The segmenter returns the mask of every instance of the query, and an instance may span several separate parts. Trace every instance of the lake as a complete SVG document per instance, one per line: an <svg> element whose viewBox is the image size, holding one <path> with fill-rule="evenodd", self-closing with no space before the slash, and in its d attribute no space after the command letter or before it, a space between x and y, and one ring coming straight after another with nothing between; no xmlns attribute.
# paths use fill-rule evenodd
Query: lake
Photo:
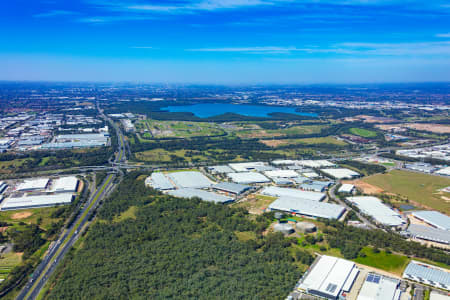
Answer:
<svg viewBox="0 0 450 300"><path fill-rule="evenodd" d="M294 110L297 108L289 107L270 106L237 104L213 103L206 103L204 104L200 104L177 106L169 106L161 109L171 112L190 112L198 117L202 118L206 118L223 114L228 113L234 113L246 116L257 117L270 117L269 113L286 113L312 117L317 117L317 114L313 113L297 112Z"/></svg>

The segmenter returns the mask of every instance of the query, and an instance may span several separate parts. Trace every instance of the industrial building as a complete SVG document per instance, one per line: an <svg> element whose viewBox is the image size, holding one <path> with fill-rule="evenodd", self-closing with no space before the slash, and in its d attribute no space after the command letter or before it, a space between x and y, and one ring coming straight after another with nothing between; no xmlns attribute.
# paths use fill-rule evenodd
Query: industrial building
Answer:
<svg viewBox="0 0 450 300"><path fill-rule="evenodd" d="M213 183L205 175L200 172L196 171L182 171L178 172L174 172L167 175L179 188L205 188L210 187Z"/></svg>
<svg viewBox="0 0 450 300"><path fill-rule="evenodd" d="M0 194L1 194L5 191L8 186L7 183L6 183L2 181L0 181Z"/></svg>
<svg viewBox="0 0 450 300"><path fill-rule="evenodd" d="M223 174L235 172L231 167L224 165L220 165L216 166L213 166L207 167L207 170L212 173L215 174Z"/></svg>
<svg viewBox="0 0 450 300"><path fill-rule="evenodd" d="M439 212L435 211L415 211L411 213L414 217L436 228L444 230L450 230L450 217Z"/></svg>
<svg viewBox="0 0 450 300"><path fill-rule="evenodd" d="M334 219L338 219L342 216L345 211L345 207L338 205L305 199L297 198L293 198L284 196L277 199L268 206L268 209L272 211L281 211L308 217L319 218Z"/></svg>
<svg viewBox="0 0 450 300"><path fill-rule="evenodd" d="M223 204L233 202L234 200L233 198L222 195L215 193L202 190L193 188L183 188L181 189L168 191L168 195L169 194L175 197L186 198L192 198L196 197L199 198L204 201L217 203L221 203Z"/></svg>
<svg viewBox="0 0 450 300"><path fill-rule="evenodd" d="M313 168L317 168L330 167L335 166L335 164L326 160L299 160L301 161L297 161L296 164L307 167Z"/></svg>
<svg viewBox="0 0 450 300"><path fill-rule="evenodd" d="M344 168L328 168L326 169L321 169L322 172L336 179L350 179L361 176L360 175L360 174L352 170Z"/></svg>
<svg viewBox="0 0 450 300"><path fill-rule="evenodd" d="M308 181L303 183L300 186L300 188L306 191L323 192L333 183L328 181L327 182L323 181Z"/></svg>
<svg viewBox="0 0 450 300"><path fill-rule="evenodd" d="M345 295L350 291L359 273L359 270L353 262L346 260L334 257L323 255L316 260L305 274L299 283L298 290L302 291L309 294L328 299L345 299Z"/></svg>
<svg viewBox="0 0 450 300"><path fill-rule="evenodd" d="M418 239L440 243L446 245L450 245L450 231L416 224L410 224L406 232L409 237L413 238Z"/></svg>
<svg viewBox="0 0 450 300"><path fill-rule="evenodd" d="M239 195L253 188L251 186L233 183L227 182L221 182L212 186L213 189L225 192L230 193L237 195Z"/></svg>
<svg viewBox="0 0 450 300"><path fill-rule="evenodd" d="M165 175L161 172L154 172L150 176L146 178L145 183L146 185L158 190L170 190L175 188L175 187Z"/></svg>
<svg viewBox="0 0 450 300"><path fill-rule="evenodd" d="M325 199L326 195L322 193L308 191L304 191L299 189L289 188L284 188L271 186L267 186L269 187L266 187L260 192L261 194L276 197L286 197L304 199L312 201L317 201L317 202L321 201Z"/></svg>
<svg viewBox="0 0 450 300"><path fill-rule="evenodd" d="M289 178L298 177L299 175L298 173L293 170L273 170L271 171L267 171L263 173L268 177L283 178Z"/></svg>
<svg viewBox="0 0 450 300"><path fill-rule="evenodd" d="M74 176L71 176L67 177L62 177L52 181L52 183L51 192L60 193L73 193L77 191L79 180Z"/></svg>
<svg viewBox="0 0 450 300"><path fill-rule="evenodd" d="M233 182L241 184L246 184L263 183L267 183L271 181L267 177L262 174L254 172L243 172L241 173L228 173L227 175Z"/></svg>
<svg viewBox="0 0 450 300"><path fill-rule="evenodd" d="M47 195L31 196L27 196L16 198L6 198L3 202L1 206L1 211L12 210L25 209L34 208L54 206L59 205L66 204L70 204L73 198L73 194L69 193L60 193L62 194Z"/></svg>
<svg viewBox="0 0 450 300"><path fill-rule="evenodd" d="M35 191L44 190L46 189L49 182L49 178L37 178L35 179L28 179L24 180L24 182L17 185L16 190L24 192L29 191Z"/></svg>
<svg viewBox="0 0 450 300"><path fill-rule="evenodd" d="M355 186L351 184L342 184L340 188L338 189L338 193L351 194L354 192L355 188Z"/></svg>
<svg viewBox="0 0 450 300"><path fill-rule="evenodd" d="M236 172L246 172L250 171L259 170L262 168L268 167L266 163L262 162L247 162L245 163L230 163L229 166Z"/></svg>
<svg viewBox="0 0 450 300"><path fill-rule="evenodd" d="M420 262L412 260L408 265L405 270L403 274L403 278L404 278L426 284L449 291L450 291L450 273L446 270Z"/></svg>
<svg viewBox="0 0 450 300"><path fill-rule="evenodd" d="M399 214L389 207L383 204L381 200L375 197L371 196L358 196L356 197L347 197L346 199L356 205L361 212L367 215L372 217L375 221L381 224L388 226L398 226L402 225L406 223Z"/></svg>
<svg viewBox="0 0 450 300"><path fill-rule="evenodd" d="M75 134L59 135L55 137L51 143L44 144L40 147L43 149L54 149L77 148L94 147L107 146L109 141L108 134L104 133L96 133L94 134Z"/></svg>
<svg viewBox="0 0 450 300"><path fill-rule="evenodd" d="M437 173L437 174L446 176L450 176L450 165L449 167L443 168L435 172Z"/></svg>
<svg viewBox="0 0 450 300"><path fill-rule="evenodd" d="M396 279L387 277L377 274L369 273L364 282L360 291L358 295L357 300L399 300L401 296L402 292L399 288L400 281Z"/></svg>

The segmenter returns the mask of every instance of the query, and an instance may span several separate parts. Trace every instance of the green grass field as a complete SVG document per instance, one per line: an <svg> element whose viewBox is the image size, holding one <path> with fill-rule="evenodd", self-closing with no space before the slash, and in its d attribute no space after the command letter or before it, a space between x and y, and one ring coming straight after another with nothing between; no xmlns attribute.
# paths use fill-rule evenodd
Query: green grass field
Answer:
<svg viewBox="0 0 450 300"><path fill-rule="evenodd" d="M449 198L448 193L439 192L439 190L450 185L450 179L442 177L406 171L394 170L388 173L374 175L363 179L363 181L375 186L382 188L385 192L397 194L408 197L409 200L416 204L420 204L430 208L438 210L448 214L450 213L450 202L443 197Z"/></svg>
<svg viewBox="0 0 450 300"><path fill-rule="evenodd" d="M137 128L142 134L144 138L162 138L172 137L177 138L184 138L204 136L211 136L220 135L225 132L215 123L211 122L197 122L167 121L145 120L137 123ZM149 128L151 132L148 132Z"/></svg>
<svg viewBox="0 0 450 300"><path fill-rule="evenodd" d="M360 128L351 128L350 127L349 132L355 135L357 135L366 138L370 138L378 136L376 135L378 134L374 131L364 129Z"/></svg>
<svg viewBox="0 0 450 300"><path fill-rule="evenodd" d="M330 144L339 146L343 146L347 145L347 143L343 141L337 139L331 136L326 136L328 137L309 138L297 139L292 139L270 140L261 140L259 141L269 146L274 147L288 145L296 145L300 144L305 145L311 145Z"/></svg>
<svg viewBox="0 0 450 300"><path fill-rule="evenodd" d="M242 138L264 138L277 136L278 137L291 136L307 134L320 133L322 129L323 129L329 126L325 125L305 125L303 126L293 126L288 128L282 129L262 129L258 126L252 129L236 130L236 135Z"/></svg>
<svg viewBox="0 0 450 300"><path fill-rule="evenodd" d="M379 253L374 253L370 247L366 247L361 250L367 257L359 257L354 260L355 262L383 270L399 275L401 275L406 267L410 260L410 259L405 256L394 254L389 254L384 251L380 251Z"/></svg>

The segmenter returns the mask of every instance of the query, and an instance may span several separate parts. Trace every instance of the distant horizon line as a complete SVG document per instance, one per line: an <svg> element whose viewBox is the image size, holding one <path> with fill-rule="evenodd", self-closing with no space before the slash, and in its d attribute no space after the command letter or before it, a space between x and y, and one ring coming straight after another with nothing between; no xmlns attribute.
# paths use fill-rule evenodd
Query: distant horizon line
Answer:
<svg viewBox="0 0 450 300"><path fill-rule="evenodd" d="M96 81L88 80L10 80L0 79L0 83L49 83L62 84L66 83L91 84L136 84L159 85L177 85L200 86L271 86L269 85L278 86L347 86L376 85L392 85L429 84L450 85L450 81L389 81L383 82L379 81L369 82L318 82L312 83L290 82L256 82L228 83L224 82L220 83L216 82L183 82L179 81L167 82L147 81L125 80L100 80Z"/></svg>

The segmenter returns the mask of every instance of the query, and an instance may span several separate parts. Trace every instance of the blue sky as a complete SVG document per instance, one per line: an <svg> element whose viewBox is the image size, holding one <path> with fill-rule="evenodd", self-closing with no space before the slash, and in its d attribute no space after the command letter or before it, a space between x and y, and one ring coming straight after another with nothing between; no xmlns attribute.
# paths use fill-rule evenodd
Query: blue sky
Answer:
<svg viewBox="0 0 450 300"><path fill-rule="evenodd" d="M432 0L425 1L399 0L171 0L164 1L136 0L73 0L69 1L35 0L1 1L0 11L0 80L67 80L215 83L337 83L450 81L450 1Z"/></svg>

